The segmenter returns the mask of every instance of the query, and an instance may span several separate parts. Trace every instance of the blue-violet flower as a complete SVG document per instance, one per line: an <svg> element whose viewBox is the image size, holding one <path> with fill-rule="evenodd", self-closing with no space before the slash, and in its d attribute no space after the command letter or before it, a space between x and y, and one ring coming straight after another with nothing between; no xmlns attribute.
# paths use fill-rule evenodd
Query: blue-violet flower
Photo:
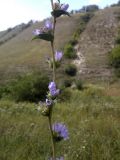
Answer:
<svg viewBox="0 0 120 160"><path fill-rule="evenodd" d="M53 29L53 23L49 20L48 19L45 23L43 28L39 29L35 29L33 32L34 35L37 36L44 33L47 33Z"/></svg>
<svg viewBox="0 0 120 160"><path fill-rule="evenodd" d="M63 52L59 51L56 51L55 56L55 60L57 61L61 61L61 60L63 56Z"/></svg>
<svg viewBox="0 0 120 160"><path fill-rule="evenodd" d="M42 30L38 29L35 29L33 32L34 35L36 36L42 34Z"/></svg>
<svg viewBox="0 0 120 160"><path fill-rule="evenodd" d="M61 139L67 140L69 138L68 134L68 130L64 124L60 123L55 123L54 125L53 123L52 129L55 134L55 138L62 140Z"/></svg>
<svg viewBox="0 0 120 160"><path fill-rule="evenodd" d="M69 9L69 4L62 4L61 7L62 10L67 11L68 7Z"/></svg>
<svg viewBox="0 0 120 160"><path fill-rule="evenodd" d="M48 87L50 92L50 95L54 97L55 96L59 95L60 91L59 89L56 89L56 85L55 82L50 82Z"/></svg>
<svg viewBox="0 0 120 160"><path fill-rule="evenodd" d="M53 28L53 24L50 20L46 20L48 21L45 21L45 28L49 30L52 30Z"/></svg>

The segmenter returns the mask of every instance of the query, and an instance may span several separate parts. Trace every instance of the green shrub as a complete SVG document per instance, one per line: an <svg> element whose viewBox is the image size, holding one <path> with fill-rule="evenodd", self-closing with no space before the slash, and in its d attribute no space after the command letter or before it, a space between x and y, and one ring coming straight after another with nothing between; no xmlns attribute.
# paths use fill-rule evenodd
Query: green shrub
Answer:
<svg viewBox="0 0 120 160"><path fill-rule="evenodd" d="M2 86L1 88L0 86L0 98L2 98L3 90Z"/></svg>
<svg viewBox="0 0 120 160"><path fill-rule="evenodd" d="M75 65L73 64L68 64L70 65L66 66L65 71L66 74L70 76L75 76L77 72L77 69Z"/></svg>
<svg viewBox="0 0 120 160"><path fill-rule="evenodd" d="M66 44L64 48L64 56L67 58L72 59L76 58L76 53L72 45L69 43L70 44Z"/></svg>
<svg viewBox="0 0 120 160"><path fill-rule="evenodd" d="M115 71L115 75L120 78L120 68L117 68Z"/></svg>
<svg viewBox="0 0 120 160"><path fill-rule="evenodd" d="M120 44L120 35L116 38L115 42L116 44Z"/></svg>
<svg viewBox="0 0 120 160"><path fill-rule="evenodd" d="M70 44L73 46L75 46L78 42L78 40L74 38L70 40L69 43Z"/></svg>
<svg viewBox="0 0 120 160"><path fill-rule="evenodd" d="M80 80L76 80L75 83L78 90L82 90L83 88L83 84L82 80L78 79Z"/></svg>
<svg viewBox="0 0 120 160"><path fill-rule="evenodd" d="M89 21L94 15L93 13L87 13L83 15L80 17L80 22L78 27L76 31L74 32L73 37L74 39L78 39L81 33L85 30L86 26Z"/></svg>
<svg viewBox="0 0 120 160"><path fill-rule="evenodd" d="M67 87L65 88L70 87L71 87L72 83L72 80L71 79L68 79L64 80L64 87Z"/></svg>
<svg viewBox="0 0 120 160"><path fill-rule="evenodd" d="M110 63L114 68L120 68L120 46L118 46L113 49L112 50L110 54L110 59L109 57Z"/></svg>
<svg viewBox="0 0 120 160"><path fill-rule="evenodd" d="M81 16L81 20L85 23L88 23L90 20L94 15L94 13L90 12L88 13L87 13Z"/></svg>
<svg viewBox="0 0 120 160"><path fill-rule="evenodd" d="M59 95L59 101L61 102L65 102L70 100L71 96L72 95L70 90L68 89L64 89L60 92L62 93Z"/></svg>
<svg viewBox="0 0 120 160"><path fill-rule="evenodd" d="M77 30L74 32L73 37L74 39L78 39L79 38L81 33L84 31L85 27L85 23L82 22Z"/></svg>
<svg viewBox="0 0 120 160"><path fill-rule="evenodd" d="M14 99L17 101L29 101L36 102L42 100L44 100L45 97L48 89L48 85L49 81L48 77L47 77L43 75L39 75L33 74L34 75L29 75L24 77L19 80L16 81L14 85L11 86L10 91L13 98Z"/></svg>
<svg viewBox="0 0 120 160"><path fill-rule="evenodd" d="M8 85L2 84L4 85L0 86L0 98L2 98L10 93Z"/></svg>

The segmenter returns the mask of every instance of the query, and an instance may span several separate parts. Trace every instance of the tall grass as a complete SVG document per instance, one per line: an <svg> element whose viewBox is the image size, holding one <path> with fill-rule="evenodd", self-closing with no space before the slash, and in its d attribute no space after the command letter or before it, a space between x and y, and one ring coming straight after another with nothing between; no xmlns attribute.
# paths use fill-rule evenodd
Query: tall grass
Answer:
<svg viewBox="0 0 120 160"><path fill-rule="evenodd" d="M120 102L120 97L108 97L105 93L103 89L95 87L90 87L80 91L76 90L72 91L69 88L68 90L71 94L71 98L69 101L63 102L57 105L55 110L56 114L54 114L58 121L67 122L70 133L70 139L63 144L62 145L62 141L57 147L58 155L61 155L61 153L64 153L65 160L120 160L120 110L119 106ZM50 153L49 138L48 134L49 134L47 121L40 115L39 108L36 104L30 103L15 103L11 101L1 100L0 103L0 160L47 160Z"/></svg>

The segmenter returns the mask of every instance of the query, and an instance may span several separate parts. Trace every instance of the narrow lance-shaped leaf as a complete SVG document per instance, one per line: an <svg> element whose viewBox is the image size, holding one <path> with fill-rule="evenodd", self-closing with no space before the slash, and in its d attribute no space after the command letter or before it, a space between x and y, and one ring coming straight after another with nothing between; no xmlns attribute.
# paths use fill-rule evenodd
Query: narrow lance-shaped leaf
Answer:
<svg viewBox="0 0 120 160"><path fill-rule="evenodd" d="M52 42L54 38L54 36L52 34L48 33L44 33L37 35L31 40L40 39L48 41L51 41Z"/></svg>

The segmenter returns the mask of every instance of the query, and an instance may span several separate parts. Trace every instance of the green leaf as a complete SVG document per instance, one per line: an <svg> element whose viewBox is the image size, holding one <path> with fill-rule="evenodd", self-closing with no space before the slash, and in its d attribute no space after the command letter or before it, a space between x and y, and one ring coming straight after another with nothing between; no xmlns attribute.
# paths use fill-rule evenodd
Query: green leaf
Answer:
<svg viewBox="0 0 120 160"><path fill-rule="evenodd" d="M48 41L51 41L52 42L54 38L54 36L50 33L43 33L41 34L36 36L31 40L40 39Z"/></svg>
<svg viewBox="0 0 120 160"><path fill-rule="evenodd" d="M59 61L55 61L55 65L56 69L60 67L61 63ZM50 61L50 67L53 68L53 61Z"/></svg>
<svg viewBox="0 0 120 160"><path fill-rule="evenodd" d="M69 16L71 15L67 12L63 10L55 10L51 12L52 16L54 16L56 18L60 17L61 15L65 15Z"/></svg>
<svg viewBox="0 0 120 160"><path fill-rule="evenodd" d="M57 1L60 3L60 0Z"/></svg>

